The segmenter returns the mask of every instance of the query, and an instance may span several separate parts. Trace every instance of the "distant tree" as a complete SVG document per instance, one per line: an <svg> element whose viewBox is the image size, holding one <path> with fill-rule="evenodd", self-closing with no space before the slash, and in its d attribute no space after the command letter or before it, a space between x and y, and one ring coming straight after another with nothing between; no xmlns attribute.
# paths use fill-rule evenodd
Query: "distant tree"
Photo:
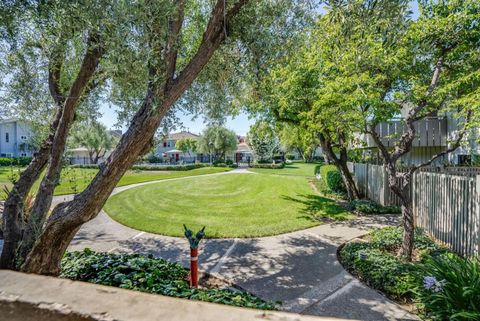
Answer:
<svg viewBox="0 0 480 321"><path fill-rule="evenodd" d="M247 137L248 143L252 150L256 160L262 162L271 160L275 152L277 152L279 148L279 140L275 132L273 127L265 121L259 121L250 127Z"/></svg>
<svg viewBox="0 0 480 321"><path fill-rule="evenodd" d="M183 152L181 153L188 153L189 156L191 156L191 152L196 152L197 148L197 142L195 139L191 139L185 138L187 139L181 139L176 142L175 147L177 149Z"/></svg>
<svg viewBox="0 0 480 321"><path fill-rule="evenodd" d="M287 152L296 151L300 156L304 162L312 162L314 158L316 149L319 147L320 143L318 139L316 134L303 128L299 126L293 126L287 123L284 123L279 130L279 136L280 144L283 150Z"/></svg>
<svg viewBox="0 0 480 321"><path fill-rule="evenodd" d="M218 126L212 126L206 129L205 129L198 141L198 150L203 153L207 153L211 155L215 160L224 159L227 153L235 151L237 147L237 137L235 132L224 127Z"/></svg>
<svg viewBox="0 0 480 321"><path fill-rule="evenodd" d="M114 147L116 143L116 140L114 136L110 134L105 126L97 122L94 122L82 125L73 132L72 139L73 143L78 147L85 147L88 151L90 162L94 164L97 164L100 158L104 157L106 153Z"/></svg>

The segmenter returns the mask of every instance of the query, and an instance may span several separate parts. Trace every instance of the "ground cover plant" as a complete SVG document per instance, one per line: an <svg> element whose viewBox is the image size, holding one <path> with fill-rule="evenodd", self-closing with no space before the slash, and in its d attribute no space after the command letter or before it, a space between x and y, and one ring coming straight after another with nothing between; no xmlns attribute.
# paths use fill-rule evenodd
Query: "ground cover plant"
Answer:
<svg viewBox="0 0 480 321"><path fill-rule="evenodd" d="M349 207L353 210L361 214L397 214L401 213L400 207L396 206L383 206L379 204L372 200L366 199L358 199L350 202Z"/></svg>
<svg viewBox="0 0 480 321"><path fill-rule="evenodd" d="M181 180L147 185L127 190L112 196L105 206L105 211L115 220L123 224L139 230L171 236L183 236L182 224L185 224L193 229L198 229L207 225L209 237L249 237L273 235L306 228L320 224L324 220L344 220L353 217L350 213L337 205L335 201L320 196L309 186L308 179L302 176L284 175L233 174L198 177Z"/></svg>
<svg viewBox="0 0 480 321"><path fill-rule="evenodd" d="M346 244L339 253L340 259L346 269L368 285L383 292L391 298L402 303L414 303L418 306L420 315L425 319L434 320L478 320L480 316L480 262L478 257L466 259L460 257L434 242L419 229L416 230L414 242L414 259L411 263L398 255L403 240L403 230L399 227L390 227L373 231L361 241L357 241Z"/></svg>
<svg viewBox="0 0 480 321"><path fill-rule="evenodd" d="M236 306L253 308L265 310L274 310L276 305L272 302L267 302L250 294L225 288L208 288L190 289L188 281L188 271L178 264L150 256L123 254L99 253L86 249L82 252L67 252L62 260L61 269L61 277L98 284L151 293L187 299L218 303Z"/></svg>

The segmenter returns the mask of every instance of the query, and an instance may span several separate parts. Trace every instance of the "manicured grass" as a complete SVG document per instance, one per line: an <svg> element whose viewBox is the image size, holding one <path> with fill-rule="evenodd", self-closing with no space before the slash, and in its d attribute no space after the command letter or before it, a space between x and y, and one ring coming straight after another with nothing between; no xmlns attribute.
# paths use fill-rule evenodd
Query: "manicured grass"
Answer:
<svg viewBox="0 0 480 321"><path fill-rule="evenodd" d="M249 171L264 174L287 175L292 176L313 177L315 176L314 171L315 167L319 163L311 163L295 162L291 164L286 164L284 168L280 169L272 169L254 168L250 168Z"/></svg>
<svg viewBox="0 0 480 321"><path fill-rule="evenodd" d="M250 174L230 174L207 177L198 177L177 181L165 182L138 187L120 193L111 197L104 208L108 214L118 222L136 229L171 236L183 236L183 224L196 230L205 225L207 237L249 237L273 235L314 226L321 223L321 217L336 220L350 219L351 214L345 211L332 200L321 197L314 192L305 177Z"/></svg>
<svg viewBox="0 0 480 321"><path fill-rule="evenodd" d="M217 173L230 170L231 169L218 167L213 168L207 167L200 168L186 171L127 171L120 181L117 186L120 186L149 181L191 176ZM77 193L83 191L98 171L97 169L65 168L61 174L60 182L55 191L55 195L61 195ZM11 187L9 179L11 175L11 169L7 168L0 168L0 186L5 185ZM0 199L6 199L2 189L0 192ZM40 182L39 181L34 185L33 190L37 189ZM14 169L14 172L18 172L18 169Z"/></svg>

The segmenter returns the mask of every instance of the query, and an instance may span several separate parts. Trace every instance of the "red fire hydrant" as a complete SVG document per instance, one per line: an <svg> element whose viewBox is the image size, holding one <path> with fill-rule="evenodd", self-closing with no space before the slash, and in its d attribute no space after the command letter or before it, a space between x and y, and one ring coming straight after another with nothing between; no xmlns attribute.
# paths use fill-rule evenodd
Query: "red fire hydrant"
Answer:
<svg viewBox="0 0 480 321"><path fill-rule="evenodd" d="M201 240L205 235L204 231L206 227L203 227L194 237L191 230L189 230L184 224L185 235L189 242L190 246L190 288L198 288L198 246Z"/></svg>

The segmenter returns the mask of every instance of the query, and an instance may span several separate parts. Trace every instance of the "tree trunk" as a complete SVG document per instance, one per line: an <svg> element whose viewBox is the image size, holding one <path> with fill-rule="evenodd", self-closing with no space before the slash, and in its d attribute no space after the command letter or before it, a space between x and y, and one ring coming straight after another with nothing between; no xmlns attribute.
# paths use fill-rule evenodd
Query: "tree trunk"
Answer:
<svg viewBox="0 0 480 321"><path fill-rule="evenodd" d="M323 151L338 169L341 175L347 191L348 199L351 200L360 198L360 196L354 180L348 168L347 163L347 152L345 147L340 147L340 157L337 157L333 150L332 143L322 134L320 134L319 137Z"/></svg>
<svg viewBox="0 0 480 321"><path fill-rule="evenodd" d="M401 255L405 257L408 261L412 261L412 256L414 245L414 234L415 230L414 225L414 220L413 209L411 200L402 201L402 215L404 231L403 241L402 242Z"/></svg>

